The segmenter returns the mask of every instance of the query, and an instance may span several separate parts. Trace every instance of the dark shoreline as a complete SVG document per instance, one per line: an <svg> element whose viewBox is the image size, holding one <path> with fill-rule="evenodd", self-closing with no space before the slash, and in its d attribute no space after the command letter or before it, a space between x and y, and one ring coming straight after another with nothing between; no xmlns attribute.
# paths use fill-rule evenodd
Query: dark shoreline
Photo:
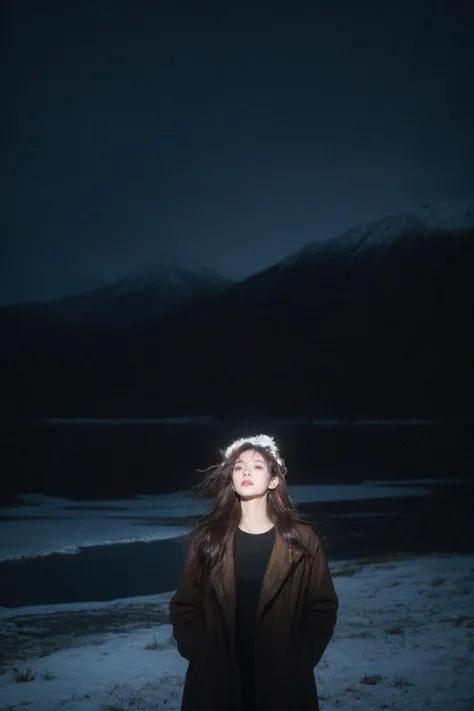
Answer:
<svg viewBox="0 0 474 711"><path fill-rule="evenodd" d="M300 504L298 510L302 518L311 522L321 537L329 561L360 559L373 556L390 556L402 554L474 554L474 518L471 511L472 485L468 483L464 486L434 485L426 496L349 501L334 501ZM0 562L0 607L18 607L64 603L104 601L169 592L175 589L186 556L186 540L183 536L155 541L110 544L82 548L75 554L55 554Z"/></svg>
<svg viewBox="0 0 474 711"><path fill-rule="evenodd" d="M184 558L185 548L183 538L145 543L133 543L88 547L73 555L57 554L33 558L0 562L0 607L11 608L53 604L108 601L163 593L175 590ZM456 546L448 545L430 545L431 541L426 538L397 547L391 546L387 536L377 538L379 545L364 547L359 539L351 554L345 554L338 544L340 537L324 542L329 561L360 560L365 557L416 555L439 553L454 555L474 553L474 543ZM155 564L161 558L167 560L165 565Z"/></svg>
<svg viewBox="0 0 474 711"><path fill-rule="evenodd" d="M175 588L184 559L185 550L183 537L147 542L140 542L84 547L75 554L58 554L4 561L0 562L0 607L12 607L77 602L108 601L121 598L166 592Z"/></svg>

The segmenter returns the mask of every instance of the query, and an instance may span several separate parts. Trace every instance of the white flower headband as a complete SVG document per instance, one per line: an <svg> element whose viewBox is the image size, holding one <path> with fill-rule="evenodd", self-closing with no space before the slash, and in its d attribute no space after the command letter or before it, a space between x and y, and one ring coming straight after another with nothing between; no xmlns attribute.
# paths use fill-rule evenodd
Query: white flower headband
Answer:
<svg viewBox="0 0 474 711"><path fill-rule="evenodd" d="M263 447L268 450L281 467L283 466L283 462L279 454L277 445L272 437L264 434L262 434L255 436L241 438L235 441L229 446L227 448L224 453L226 458L227 458L237 449L244 444L248 444Z"/></svg>

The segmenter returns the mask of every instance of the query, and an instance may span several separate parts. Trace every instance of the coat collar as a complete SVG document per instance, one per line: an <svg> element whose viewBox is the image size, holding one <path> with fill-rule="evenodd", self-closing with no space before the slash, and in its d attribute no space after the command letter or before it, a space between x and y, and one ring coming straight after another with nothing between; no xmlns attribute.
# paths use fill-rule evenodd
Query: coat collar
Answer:
<svg viewBox="0 0 474 711"><path fill-rule="evenodd" d="M294 549L290 550L280 533L275 529L275 539L265 573L256 616L256 624L258 624L266 607L273 599L283 584L292 567L301 558L301 552ZM227 545L223 558L223 562L220 572L216 571L211 574L211 580L224 614L232 639L235 635L236 597L236 587L234 557L234 549L235 533Z"/></svg>

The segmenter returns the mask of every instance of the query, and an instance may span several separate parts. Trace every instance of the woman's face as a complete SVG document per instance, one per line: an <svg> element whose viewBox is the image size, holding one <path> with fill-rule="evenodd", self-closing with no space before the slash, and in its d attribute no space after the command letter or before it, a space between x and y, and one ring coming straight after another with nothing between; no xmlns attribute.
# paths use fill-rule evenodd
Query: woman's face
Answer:
<svg viewBox="0 0 474 711"><path fill-rule="evenodd" d="M239 497L246 499L259 497L265 495L269 488L275 488L278 483L278 477L272 477L267 462L261 453L255 450L250 449L245 451L240 454L234 464L232 479L235 490Z"/></svg>

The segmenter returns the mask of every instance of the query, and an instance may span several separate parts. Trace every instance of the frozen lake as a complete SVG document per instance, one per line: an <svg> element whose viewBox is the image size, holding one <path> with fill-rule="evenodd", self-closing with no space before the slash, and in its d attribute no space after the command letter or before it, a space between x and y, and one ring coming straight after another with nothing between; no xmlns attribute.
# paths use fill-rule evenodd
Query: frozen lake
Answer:
<svg viewBox="0 0 474 711"><path fill-rule="evenodd" d="M177 492L167 495L143 495L123 500L83 501L40 495L24 495L22 506L0 509L0 607L77 602L102 601L167 592L175 587L185 554L184 534L190 530L190 517L197 518L208 509L209 501L195 498L191 492ZM302 516L313 523L324 540L330 561L412 553L442 553L453 554L474 552L474 530L470 505L473 487L469 482L434 479L407 481L368 481L357 484L289 486L290 493Z"/></svg>

